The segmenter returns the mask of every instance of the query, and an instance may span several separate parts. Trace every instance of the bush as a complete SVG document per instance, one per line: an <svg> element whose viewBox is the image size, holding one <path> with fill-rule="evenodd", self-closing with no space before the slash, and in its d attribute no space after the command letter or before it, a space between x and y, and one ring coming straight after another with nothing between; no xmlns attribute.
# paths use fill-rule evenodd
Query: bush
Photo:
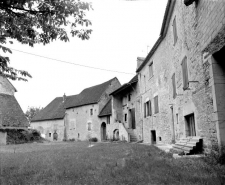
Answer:
<svg viewBox="0 0 225 185"><path fill-rule="evenodd" d="M95 137L91 138L88 140L91 142L97 142L99 140Z"/></svg>
<svg viewBox="0 0 225 185"><path fill-rule="evenodd" d="M221 146L220 150L218 146L219 145L214 145L210 151L211 152L206 153L206 156L205 160L207 163L214 164L218 164L225 165L225 146Z"/></svg>
<svg viewBox="0 0 225 185"><path fill-rule="evenodd" d="M12 129L8 130L7 131L7 144L20 144L34 142L39 142L43 140L40 135L40 133L36 130L30 130L14 129L10 130Z"/></svg>

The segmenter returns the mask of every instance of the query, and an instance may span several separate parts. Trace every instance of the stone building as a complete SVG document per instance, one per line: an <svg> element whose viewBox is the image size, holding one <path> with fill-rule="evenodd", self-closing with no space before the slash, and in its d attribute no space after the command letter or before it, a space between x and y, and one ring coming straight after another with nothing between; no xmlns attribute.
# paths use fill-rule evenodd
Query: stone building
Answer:
<svg viewBox="0 0 225 185"><path fill-rule="evenodd" d="M15 91L16 93L17 91L7 78L0 76L0 144L6 144L6 142L7 130L16 128L25 129L28 127L28 121L23 112L21 108L14 95Z"/></svg>
<svg viewBox="0 0 225 185"><path fill-rule="evenodd" d="M143 110L142 112L143 122L143 138L145 142L156 143L160 142L169 143L177 141L182 138L191 137L198 137L203 139L204 148L209 148L215 144L225 144L225 105L223 101L225 98L225 83L224 72L225 68L222 62L225 58L225 1L220 0L216 1L202 0L168 0L159 38L143 62L138 64L137 71L140 88L140 93Z"/></svg>
<svg viewBox="0 0 225 185"><path fill-rule="evenodd" d="M76 95L74 96L70 96L66 97L65 95L62 97L58 97L56 98L51 102L43 109L36 115L32 118L31 123L31 127L34 129L38 130L41 134L42 137L51 141L54 140L62 141L65 137L65 114L66 108L65 110L66 102L70 102L70 99L74 99Z"/></svg>
<svg viewBox="0 0 225 185"><path fill-rule="evenodd" d="M59 141L72 139L81 140L85 140L91 137L95 137L99 140L105 140L107 137L107 124L111 119L111 114L108 108L111 103L109 94L120 86L120 84L117 78L113 78L113 79L98 85L84 89L80 94L71 96L65 96L56 98L37 114L31 121L31 126L41 132L42 136L49 140L59 140Z"/></svg>
<svg viewBox="0 0 225 185"><path fill-rule="evenodd" d="M116 133L119 135L119 139L133 142L132 141L142 140L143 136L143 129L141 119L141 113L140 115L141 109L141 104L139 96L138 76L136 75L127 83L126 83L111 93L112 97L112 118L113 122L110 126L110 138L115 139L117 138Z"/></svg>
<svg viewBox="0 0 225 185"><path fill-rule="evenodd" d="M68 139L72 139L72 138L81 140L85 140L91 137L95 137L99 140L107 140L107 134L108 126L111 121L111 115L109 107L110 107L110 96L109 94L119 87L121 86L117 78L113 78L113 79L98 85L84 89L78 96L79 97L72 100L67 104L66 109L66 130Z"/></svg>

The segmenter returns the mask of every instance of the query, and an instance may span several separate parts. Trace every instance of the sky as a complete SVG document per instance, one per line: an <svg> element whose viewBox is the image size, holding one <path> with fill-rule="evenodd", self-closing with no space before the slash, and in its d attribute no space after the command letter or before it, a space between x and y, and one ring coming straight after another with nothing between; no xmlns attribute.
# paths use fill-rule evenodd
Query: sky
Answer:
<svg viewBox="0 0 225 185"><path fill-rule="evenodd" d="M24 112L30 107L44 107L52 101L56 97L63 96L64 92L67 96L78 94L85 88L93 86L102 83L111 79L117 77L121 84L128 82L135 74L137 63L137 57L145 57L155 43L159 36L164 14L166 6L167 0L110 0L87 0L93 4L93 10L87 13L87 18L92 21L92 27L93 31L89 40L83 41L76 37L71 37L69 42L55 41L48 45L43 46L42 44L31 47L14 42L12 45L7 45L12 49L13 54L9 55L11 67L28 71L33 77L26 82L22 81L11 81L17 90L15 96L21 107ZM22 52L30 53L73 63L116 71L124 72L126 73L119 73L82 67L77 65L69 64L32 55L27 54ZM15 51L18 50L23 52Z"/></svg>

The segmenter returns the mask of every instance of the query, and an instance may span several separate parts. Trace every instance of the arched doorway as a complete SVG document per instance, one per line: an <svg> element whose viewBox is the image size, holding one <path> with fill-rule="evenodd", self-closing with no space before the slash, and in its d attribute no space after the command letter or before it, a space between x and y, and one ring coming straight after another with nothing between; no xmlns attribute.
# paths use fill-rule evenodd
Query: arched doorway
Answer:
<svg viewBox="0 0 225 185"><path fill-rule="evenodd" d="M104 121L101 125L101 138L102 142L104 140L106 140L106 124Z"/></svg>
<svg viewBox="0 0 225 185"><path fill-rule="evenodd" d="M118 141L119 139L119 131L120 130L116 129L113 131L113 140Z"/></svg>

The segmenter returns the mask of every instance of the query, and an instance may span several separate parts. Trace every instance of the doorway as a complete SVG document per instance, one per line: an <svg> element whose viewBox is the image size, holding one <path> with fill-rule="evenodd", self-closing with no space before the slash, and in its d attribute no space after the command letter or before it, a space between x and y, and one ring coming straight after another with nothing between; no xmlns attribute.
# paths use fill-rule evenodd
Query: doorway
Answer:
<svg viewBox="0 0 225 185"><path fill-rule="evenodd" d="M189 136L196 136L196 134L195 121L194 114L190 114L190 115L185 116L186 133L187 138Z"/></svg>
<svg viewBox="0 0 225 185"><path fill-rule="evenodd" d="M151 130L151 144L156 144L156 131L155 130Z"/></svg>
<svg viewBox="0 0 225 185"><path fill-rule="evenodd" d="M53 140L57 141L58 139L58 135L56 131L55 131L53 135Z"/></svg>
<svg viewBox="0 0 225 185"><path fill-rule="evenodd" d="M135 116L135 108L133 108L129 110L130 119L129 120L130 124L129 122L129 127L133 129L136 129Z"/></svg>
<svg viewBox="0 0 225 185"><path fill-rule="evenodd" d="M101 126L101 138L102 142L104 140L106 140L106 124L104 121Z"/></svg>

